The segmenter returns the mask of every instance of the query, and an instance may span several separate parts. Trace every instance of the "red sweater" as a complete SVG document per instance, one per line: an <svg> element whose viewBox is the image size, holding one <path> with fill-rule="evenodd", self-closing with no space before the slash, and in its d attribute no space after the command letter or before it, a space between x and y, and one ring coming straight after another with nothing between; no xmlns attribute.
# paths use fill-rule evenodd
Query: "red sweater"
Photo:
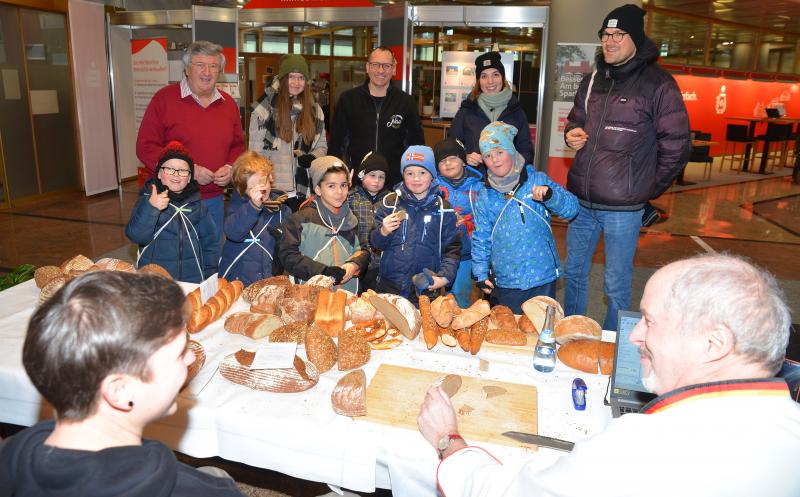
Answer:
<svg viewBox="0 0 800 497"><path fill-rule="evenodd" d="M220 91L223 97L205 108L196 102L192 95L180 99L180 83L165 86L155 94L147 108L139 129L136 148L137 156L153 177L162 148L170 141L177 140L184 144L196 164L214 171L227 164L232 165L236 158L244 151L242 126L238 106L229 94ZM223 190L213 183L200 186L202 198L209 198L221 195Z"/></svg>

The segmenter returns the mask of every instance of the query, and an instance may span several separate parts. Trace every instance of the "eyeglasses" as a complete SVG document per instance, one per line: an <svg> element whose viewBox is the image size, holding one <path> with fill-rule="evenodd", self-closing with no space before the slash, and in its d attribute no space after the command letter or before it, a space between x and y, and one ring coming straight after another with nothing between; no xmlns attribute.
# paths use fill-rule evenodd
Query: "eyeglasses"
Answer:
<svg viewBox="0 0 800 497"><path fill-rule="evenodd" d="M395 65L395 63L385 63L369 62L368 64L370 68L370 69L374 70L383 69L384 71L388 71L393 69Z"/></svg>
<svg viewBox="0 0 800 497"><path fill-rule="evenodd" d="M192 62L191 65L201 72L207 69L210 73L215 73L220 71L220 65L216 63L209 64L200 62Z"/></svg>
<svg viewBox="0 0 800 497"><path fill-rule="evenodd" d="M164 166L161 169L168 175L183 177L188 177L190 174L190 170L186 169L178 169L170 167Z"/></svg>
<svg viewBox="0 0 800 497"><path fill-rule="evenodd" d="M610 33L603 31L599 32L599 36L602 42L605 42L609 40L610 37L614 42L619 43L623 40L625 35L629 35L629 33L620 31L618 32Z"/></svg>

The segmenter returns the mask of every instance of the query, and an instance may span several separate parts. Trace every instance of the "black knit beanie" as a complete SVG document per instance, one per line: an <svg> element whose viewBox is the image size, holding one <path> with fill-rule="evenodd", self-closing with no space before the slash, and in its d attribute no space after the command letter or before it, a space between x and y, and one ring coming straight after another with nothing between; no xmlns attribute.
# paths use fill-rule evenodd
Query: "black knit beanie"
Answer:
<svg viewBox="0 0 800 497"><path fill-rule="evenodd" d="M497 52L487 52L482 54L475 59L476 73L476 78L479 78L482 71L491 68L497 69L505 80L505 69L501 61L501 55Z"/></svg>
<svg viewBox="0 0 800 497"><path fill-rule="evenodd" d="M181 142L177 141L171 141L161 150L156 169L156 175L158 175L160 169L164 163L171 159L179 159L185 161L189 167L191 180L194 176L194 163L187 150Z"/></svg>
<svg viewBox="0 0 800 497"><path fill-rule="evenodd" d="M446 158L451 156L455 156L461 159L466 164L466 154L464 146L457 138L450 137L436 143L434 147L434 155L437 166Z"/></svg>
<svg viewBox="0 0 800 497"><path fill-rule="evenodd" d="M387 176L389 172L388 164L384 156L378 152L368 152L362 160L358 170L358 178L363 180L366 175L374 171L383 171Z"/></svg>
<svg viewBox="0 0 800 497"><path fill-rule="evenodd" d="M606 16L598 33L599 37L605 28L617 28L628 33L637 48L640 48L645 39L644 26L644 17L647 12L635 5L631 4L627 4L613 10Z"/></svg>

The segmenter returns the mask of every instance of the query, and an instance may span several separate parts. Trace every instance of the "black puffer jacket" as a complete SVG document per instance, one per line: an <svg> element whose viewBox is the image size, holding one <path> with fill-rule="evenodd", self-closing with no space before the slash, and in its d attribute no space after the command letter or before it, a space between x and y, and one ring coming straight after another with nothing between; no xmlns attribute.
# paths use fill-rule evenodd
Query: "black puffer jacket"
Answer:
<svg viewBox="0 0 800 497"><path fill-rule="evenodd" d="M688 115L679 89L673 77L655 63L659 52L651 40L647 39L632 60L621 66L609 66L599 54L596 73L585 77L579 87L564 133L579 126L589 135L587 143L577 152L568 176L567 189L576 195L584 206L600 209L619 210L638 210L646 202L659 196L664 192L687 162L691 149ZM587 102L587 93L591 84L591 91Z"/></svg>

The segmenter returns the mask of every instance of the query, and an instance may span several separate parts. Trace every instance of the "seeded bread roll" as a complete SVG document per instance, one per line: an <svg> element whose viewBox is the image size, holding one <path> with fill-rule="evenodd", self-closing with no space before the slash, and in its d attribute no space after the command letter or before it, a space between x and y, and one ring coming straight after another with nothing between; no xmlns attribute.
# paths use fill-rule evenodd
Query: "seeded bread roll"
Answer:
<svg viewBox="0 0 800 497"><path fill-rule="evenodd" d="M342 371L359 368L369 361L371 353L371 348L368 341L354 328L349 328L340 334L338 340L338 369Z"/></svg>
<svg viewBox="0 0 800 497"><path fill-rule="evenodd" d="M316 326L309 326L306 332L305 339L306 354L308 358L316 367L320 374L330 370L337 363L337 350L336 345L331 337L327 333Z"/></svg>
<svg viewBox="0 0 800 497"><path fill-rule="evenodd" d="M284 325L274 330L269 336L269 341L279 343L292 342L303 343L308 329L308 324L301 322L293 322Z"/></svg>
<svg viewBox="0 0 800 497"><path fill-rule="evenodd" d="M475 356L479 351L484 340L488 330L489 318L487 316L470 326L470 353Z"/></svg>
<svg viewBox="0 0 800 497"><path fill-rule="evenodd" d="M66 284L67 280L66 276L58 276L51 279L47 284L42 287L39 297L39 304L46 302L50 298L62 287Z"/></svg>
<svg viewBox="0 0 800 497"><path fill-rule="evenodd" d="M60 268L65 274L73 270L84 271L86 270L94 264L92 260L80 254L79 254L63 262Z"/></svg>
<svg viewBox="0 0 800 497"><path fill-rule="evenodd" d="M59 267L55 266L41 266L35 270L34 274L34 278L37 288L42 289L51 279L58 277L63 277L64 274Z"/></svg>

